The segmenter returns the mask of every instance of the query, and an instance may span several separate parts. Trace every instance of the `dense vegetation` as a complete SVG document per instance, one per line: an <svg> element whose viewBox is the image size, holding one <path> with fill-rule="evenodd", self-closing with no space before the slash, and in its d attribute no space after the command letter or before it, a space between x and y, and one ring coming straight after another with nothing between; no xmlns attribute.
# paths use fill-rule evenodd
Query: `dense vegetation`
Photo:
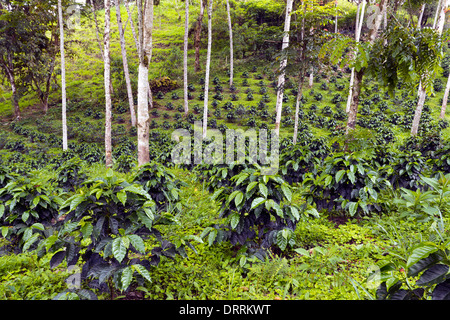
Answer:
<svg viewBox="0 0 450 320"><path fill-rule="evenodd" d="M184 128L193 133L193 122L202 120L204 73L189 69L189 114L184 116L182 78L182 2L163 0L155 9L154 50L150 70L150 83L153 93L153 107L150 111L150 163L138 167L136 129L131 125L118 40L112 41L113 107L112 141L114 165L110 168L105 168L104 132L105 114L101 55L98 50L94 22L90 10L83 11L80 24L69 36L71 52L67 67L67 118L69 145L67 151L62 150L59 69L55 67L55 88L50 92L48 113L42 114L40 103L33 90L24 92L21 99L22 117L17 122L12 115L11 93L1 87L0 107L3 114L0 136L0 299L415 299L449 299L450 295L450 220L450 147L448 118L439 119L444 87L449 71L447 47L433 86L434 94L426 98L418 134L411 137L410 132L418 98L405 81L399 80L392 95L375 77L365 77L355 131L346 134L346 106L351 68L335 64L314 66L313 87L304 88L300 107L297 144L292 143L298 79L294 72L287 73L280 131L279 169L276 175L262 175L260 166L250 163L173 165L171 152L175 144L171 137L172 130ZM214 35L208 127L224 133L227 128L272 129L276 121L274 109L277 91L278 62L283 24L284 2L264 0L233 5L236 58L234 84L229 86L229 67L224 63L228 48L226 10L220 1L215 10ZM339 19L341 33L352 33L356 9L352 4L339 2L339 6L347 10ZM137 74L136 51L129 52L130 74ZM199 9L192 8L191 40ZM134 45L129 26L125 37L130 47ZM189 65L193 66L194 48L189 49ZM399 9L399 19L409 19L406 11ZM100 9L96 14L101 26L103 17ZM133 76L133 90L137 88L137 77ZM122 5L124 18L128 13Z"/></svg>

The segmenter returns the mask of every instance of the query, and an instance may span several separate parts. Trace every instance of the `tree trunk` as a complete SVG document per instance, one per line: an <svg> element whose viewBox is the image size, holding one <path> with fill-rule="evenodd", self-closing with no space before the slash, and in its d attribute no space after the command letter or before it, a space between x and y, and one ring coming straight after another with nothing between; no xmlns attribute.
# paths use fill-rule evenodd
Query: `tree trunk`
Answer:
<svg viewBox="0 0 450 320"><path fill-rule="evenodd" d="M138 148L138 165L140 166L150 162L149 149L149 113L148 109L149 99L151 95L148 79L148 69L151 58L152 50L153 11L154 7L154 3L153 0L146 0L143 10L141 0L138 0L139 32L139 65L138 88L138 101L137 124Z"/></svg>
<svg viewBox="0 0 450 320"><path fill-rule="evenodd" d="M207 122L208 106L209 84L211 55L212 37L212 14L213 0L209 0L209 6L207 11L208 17L208 37L207 54L205 78L204 102L203 123L203 128L202 137L206 139L207 133Z"/></svg>
<svg viewBox="0 0 450 320"><path fill-rule="evenodd" d="M119 33L122 58L123 62L124 74L126 83L129 107L131 119L131 123L132 127L136 127L136 118L134 106L134 102L132 89L127 58L126 46L125 42L124 33L122 25L122 20L120 10L120 0L115 0L116 14Z"/></svg>
<svg viewBox="0 0 450 320"><path fill-rule="evenodd" d="M363 77L364 73L364 69L360 69L362 70L355 72L354 85L354 89L353 87L352 94L350 108L348 114L348 119L346 129L346 133L347 135L350 131L355 129L356 125L357 114L359 102L359 97L361 90Z"/></svg>
<svg viewBox="0 0 450 320"><path fill-rule="evenodd" d="M104 41L104 77L105 99L105 161L106 167L111 167L113 163L112 160L112 148L111 129L112 113L111 98L110 83L111 75L110 52L110 0L104 0L105 8L105 18Z"/></svg>
<svg viewBox="0 0 450 320"><path fill-rule="evenodd" d="M419 30L421 29L422 21L425 9L426 4L424 2L421 7L420 14L418 18L417 27L418 31Z"/></svg>
<svg viewBox="0 0 450 320"><path fill-rule="evenodd" d="M350 134L350 131L355 129L356 125L356 121L359 101L359 97L361 90L362 82L365 70L363 67L359 71L355 71L355 77L352 90L352 94L351 101L348 113L348 118L346 128L346 135ZM376 17L374 23L372 27L369 31L368 42L372 45L377 37L379 28L380 28L383 17L383 13L388 0L381 0L379 4L379 12ZM361 17L359 26L360 28L363 20Z"/></svg>
<svg viewBox="0 0 450 320"><path fill-rule="evenodd" d="M130 20L130 25L132 32L133 38L135 42L136 48L139 54L140 50L139 47L139 43L138 38L137 38L135 29L134 24L132 17L132 15L129 9L129 7L127 1L125 0L124 3L125 7L127 11L128 17L129 22Z"/></svg>
<svg viewBox="0 0 450 320"><path fill-rule="evenodd" d="M363 0L361 9L359 4L358 3L357 12L357 16L355 28L355 39L357 43L358 41L359 43L361 34L363 21L364 21L364 15L366 2L367 1ZM349 93L347 103L346 110L347 114L349 112L352 99L352 93L354 81L355 73L355 69L353 68L352 67L351 72L349 87Z"/></svg>
<svg viewBox="0 0 450 320"><path fill-rule="evenodd" d="M230 88L233 84L234 64L233 43L233 34L231 16L230 11L230 7L229 0L227 0L226 3L227 9L228 25L229 29L230 47L230 80L229 82Z"/></svg>
<svg viewBox="0 0 450 320"><path fill-rule="evenodd" d="M68 150L67 131L66 108L66 90L65 67L65 63L64 40L64 31L63 20L61 0L58 0L58 13L59 17L60 35L60 44L61 66L61 79L62 101L62 136L63 150Z"/></svg>
<svg viewBox="0 0 450 320"><path fill-rule="evenodd" d="M293 144L295 145L297 142L298 132L299 112L300 103L302 96L304 78L305 76L303 71L301 71L300 78L298 86L298 91L296 101L295 117L294 124Z"/></svg>
<svg viewBox="0 0 450 320"><path fill-rule="evenodd" d="M440 118L443 119L445 118L446 108L448 101L449 94L450 90L450 73L449 75L443 98L442 106L441 107Z"/></svg>
<svg viewBox="0 0 450 320"><path fill-rule="evenodd" d="M287 56L281 60L280 65L280 74L278 78L277 94L276 109L276 113L275 132L279 135L282 111L282 106L284 93L285 75L285 69L287 65ZM294 0L287 0L286 9L284 32L282 47L282 52L285 52L289 45L289 39L290 23L293 1Z"/></svg>
<svg viewBox="0 0 450 320"><path fill-rule="evenodd" d="M419 97L417 106L415 112L411 129L411 136L416 136L418 133L421 115L426 97L426 90L424 86L423 87L422 82L419 85L419 91L418 95ZM437 8L435 17L433 25L433 28L438 31L439 34L442 34L445 21L445 8L446 6L444 1L440 0ZM442 106L441 108L441 115L442 113ZM445 115L445 108L444 113ZM444 100L443 103L444 105Z"/></svg>
<svg viewBox="0 0 450 320"><path fill-rule="evenodd" d="M199 15L197 19L197 23L196 27L194 40L195 54L195 59L194 68L195 72L199 72L201 70L200 63L200 48L201 38L202 24L206 2L208 0L200 0L200 11Z"/></svg>
<svg viewBox="0 0 450 320"><path fill-rule="evenodd" d="M104 59L104 52L102 44L100 38L99 33L100 35L99 27L96 14L96 8L95 8L93 0L90 0L91 4L91 8L94 18L96 29L96 34L98 45L100 49L100 52L102 56L103 61ZM113 90L112 81L110 78L110 85L109 83L111 95L114 92Z"/></svg>
<svg viewBox="0 0 450 320"><path fill-rule="evenodd" d="M184 59L183 63L184 77L184 111L186 117L188 114L189 109L188 94L188 46L189 24L189 0L185 0L185 23L184 44Z"/></svg>

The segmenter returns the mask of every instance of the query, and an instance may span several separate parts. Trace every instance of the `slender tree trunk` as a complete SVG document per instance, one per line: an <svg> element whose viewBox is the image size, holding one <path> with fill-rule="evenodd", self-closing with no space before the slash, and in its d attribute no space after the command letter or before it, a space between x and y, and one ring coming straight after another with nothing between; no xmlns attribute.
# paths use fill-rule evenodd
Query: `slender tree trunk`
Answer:
<svg viewBox="0 0 450 320"><path fill-rule="evenodd" d="M353 85L351 102L350 107L348 113L348 118L346 128L346 135L350 134L350 131L355 129L356 125L357 114L359 101L359 97L361 90L365 69L361 68L359 71L355 71L355 77ZM372 46L374 42L378 35L378 31L381 25L383 17L383 13L387 4L388 0L381 0L379 4L379 12L376 17L373 25L369 32L368 41ZM361 17L359 26L360 28L363 20Z"/></svg>
<svg viewBox="0 0 450 320"><path fill-rule="evenodd" d="M185 23L184 44L184 59L183 63L184 75L184 111L186 117L188 114L189 109L188 88L188 46L189 24L189 0L185 0Z"/></svg>
<svg viewBox="0 0 450 320"><path fill-rule="evenodd" d="M421 7L420 13L418 19L417 25L417 29L419 30L421 29L422 21L426 5L424 2Z"/></svg>
<svg viewBox="0 0 450 320"><path fill-rule="evenodd" d="M61 0L58 0L58 11L60 31L60 44L61 66L61 79L62 101L62 134L63 150L68 150L67 131L66 108L66 90L65 67L65 63L64 40L64 31L63 18Z"/></svg>
<svg viewBox="0 0 450 320"><path fill-rule="evenodd" d="M8 67L5 68L7 72L9 82L10 82L12 94L12 99L13 103L14 113L15 120L20 120L21 116L19 104L19 96L17 90L14 72L14 68L11 54L12 53L8 52Z"/></svg>
<svg viewBox="0 0 450 320"><path fill-rule="evenodd" d="M116 14L119 33L122 58L123 62L124 74L126 83L127 91L131 121L132 127L136 127L136 118L134 106L134 102L132 89L128 65L126 48L125 39L122 24L122 20L120 10L120 0L115 0Z"/></svg>
<svg viewBox="0 0 450 320"><path fill-rule="evenodd" d="M450 89L450 74L449 74L446 87L445 90L443 98L442 106L441 107L440 118L443 119L445 118L446 108L447 106Z"/></svg>
<svg viewBox="0 0 450 320"><path fill-rule="evenodd" d="M150 162L149 147L149 113L148 109L149 103L149 95L151 98L151 93L148 81L148 70L151 58L152 50L153 13L154 8L154 4L153 0L146 0L143 10L141 0L138 0L139 32L139 65L138 88L138 101L137 124L138 146L138 165L140 166Z"/></svg>
<svg viewBox="0 0 450 320"><path fill-rule="evenodd" d="M364 69L360 69L362 70L355 72L354 83L354 87L352 91L352 95L351 99L350 108L348 112L348 119L346 129L346 133L347 135L350 131L355 129L356 125L357 114L359 102L359 98L361 90L363 77L364 73Z"/></svg>
<svg viewBox="0 0 450 320"><path fill-rule="evenodd" d="M124 3L125 7L127 11L128 17L129 22L130 20L130 25L132 32L133 38L135 42L136 48L139 54L140 50L139 47L139 43L138 38L137 38L135 29L134 24L132 17L132 15L129 9L129 7L127 1L125 0Z"/></svg>
<svg viewBox="0 0 450 320"><path fill-rule="evenodd" d="M211 57L212 35L212 16L213 0L209 0L209 6L207 11L208 19L208 37L207 54L205 78L204 102L203 123L203 130L202 135L205 139L207 135L207 127L208 105L209 85L210 69Z"/></svg>
<svg viewBox="0 0 450 320"><path fill-rule="evenodd" d="M366 0L361 1L363 2L358 4L357 12L357 16L355 28L355 39L357 43L358 41L359 43L361 34L363 21L364 21L364 16L365 10ZM354 82L355 73L355 69L353 68L352 67L351 72L349 87L349 93L347 103L346 110L347 114L349 112L353 94L352 93Z"/></svg>
<svg viewBox="0 0 450 320"><path fill-rule="evenodd" d="M112 142L111 133L112 111L110 84L111 75L110 52L110 0L104 0L105 10L105 18L104 41L104 77L105 99L105 161L106 167L111 167L113 163L112 160Z"/></svg>
<svg viewBox="0 0 450 320"><path fill-rule="evenodd" d="M226 3L227 9L228 25L229 29L230 47L230 80L229 82L230 88L233 84L234 64L233 36L232 24L231 17L229 0L227 0Z"/></svg>
<svg viewBox="0 0 450 320"><path fill-rule="evenodd" d="M312 65L310 69L309 80L309 87L312 88L314 83L314 69Z"/></svg>
<svg viewBox="0 0 450 320"><path fill-rule="evenodd" d="M303 86L305 74L304 73L302 69L300 76L300 78L298 86L298 91L296 101L295 117L294 121L294 125L293 144L295 145L297 142L298 133L299 113L299 109L302 96L303 92Z"/></svg>
<svg viewBox="0 0 450 320"><path fill-rule="evenodd" d="M200 11L199 15L197 19L197 23L196 27L194 40L195 54L195 59L194 68L195 72L199 72L201 70L200 63L200 50L201 38L202 24L206 2L208 0L200 0Z"/></svg>
<svg viewBox="0 0 450 320"><path fill-rule="evenodd" d="M421 115L426 98L426 90L424 86L423 87L422 82L419 85L419 92L418 97L419 95L418 103L415 112L411 129L411 136L416 136L418 133ZM444 1L440 0L437 8L435 17L433 27L439 34L442 34L445 21L445 8L446 6ZM442 113L442 106L441 108L441 115ZM444 105L444 100L443 103ZM445 110L444 113L445 115Z"/></svg>
<svg viewBox="0 0 450 320"><path fill-rule="evenodd" d="M104 59L104 53L103 46L100 39L100 34L99 27L96 14L96 9L94 5L93 0L90 0L91 4L91 8L94 18L96 29L96 36L98 45L100 49L100 52L102 56L103 61ZM112 84L112 80L110 77L110 91L112 95L114 93Z"/></svg>
<svg viewBox="0 0 450 320"><path fill-rule="evenodd" d="M279 135L280 126L281 120L283 98L284 94L285 74L285 69L287 65L287 56L281 60L280 65L280 74L278 78L277 96L276 107L276 113L275 132ZM291 15L293 3L293 0L287 0L286 9L284 32L282 47L282 52L285 52L289 45L289 36Z"/></svg>

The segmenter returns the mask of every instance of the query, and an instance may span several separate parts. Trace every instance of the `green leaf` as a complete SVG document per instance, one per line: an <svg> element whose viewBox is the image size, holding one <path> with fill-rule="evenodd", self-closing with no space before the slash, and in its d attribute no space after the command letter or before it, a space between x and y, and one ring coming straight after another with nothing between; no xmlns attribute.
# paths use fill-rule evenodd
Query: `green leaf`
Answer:
<svg viewBox="0 0 450 320"><path fill-rule="evenodd" d="M423 286L428 286L436 284L443 282L446 278L450 267L442 264L437 264L432 266L423 273L420 278L416 283L416 285Z"/></svg>
<svg viewBox="0 0 450 320"><path fill-rule="evenodd" d="M9 227L5 226L2 226L2 230L1 232L3 237L6 238L9 231Z"/></svg>
<svg viewBox="0 0 450 320"><path fill-rule="evenodd" d="M126 290L129 286L131 284L133 273L133 271L131 267L126 267L122 272L121 280L122 286L122 290Z"/></svg>
<svg viewBox="0 0 450 320"><path fill-rule="evenodd" d="M38 233L34 233L31 237L28 238L24 245L22 250L24 251L24 252L28 250L31 245L38 239L39 235Z"/></svg>
<svg viewBox="0 0 450 320"><path fill-rule="evenodd" d="M217 235L217 229L214 229L209 233L208 238L208 242L209 246L212 246L214 242Z"/></svg>
<svg viewBox="0 0 450 320"><path fill-rule="evenodd" d="M115 258L120 262L122 262L125 257L126 253L126 247L124 243L123 242L121 237L116 237L118 238L115 238L112 244L112 251Z"/></svg>
<svg viewBox="0 0 450 320"><path fill-rule="evenodd" d="M260 205L267 200L261 197L259 197L253 200L251 205L251 209L253 209Z"/></svg>
<svg viewBox="0 0 450 320"><path fill-rule="evenodd" d="M292 201L292 192L290 188L287 184L282 184L281 187L283 193L287 200L290 202Z"/></svg>
<svg viewBox="0 0 450 320"><path fill-rule="evenodd" d="M34 208L36 205L37 207L37 205L40 201L40 196L38 196L33 199L33 204L32 208Z"/></svg>
<svg viewBox="0 0 450 320"><path fill-rule="evenodd" d="M123 190L117 193L117 197L121 202L125 207L125 204L127 200L127 196L126 192L124 192Z"/></svg>
<svg viewBox="0 0 450 320"><path fill-rule="evenodd" d="M237 194L234 200L235 202L236 207L237 207L242 203L243 199L244 196L242 192L241 192L237 193Z"/></svg>
<svg viewBox="0 0 450 320"><path fill-rule="evenodd" d="M30 227L37 229L41 231L44 231L45 230L44 226L40 223L35 223Z"/></svg>
<svg viewBox="0 0 450 320"><path fill-rule="evenodd" d="M5 210L5 206L2 204L0 204L0 217L1 219L4 214Z"/></svg>
<svg viewBox="0 0 450 320"><path fill-rule="evenodd" d="M337 172L335 176L336 183L337 183L341 180L344 175L346 171L345 170L341 170Z"/></svg>
<svg viewBox="0 0 450 320"><path fill-rule="evenodd" d="M128 239L129 239L132 245L137 251L141 253L145 253L145 245L143 240L139 235L133 234L132 235L128 235Z"/></svg>
<svg viewBox="0 0 450 320"><path fill-rule="evenodd" d="M349 202L348 207L350 216L354 216L356 212L358 207L358 203L356 202Z"/></svg>
<svg viewBox="0 0 450 320"><path fill-rule="evenodd" d="M143 266L139 264L135 264L134 263L133 268L147 280L150 282L152 281L151 278L149 271Z"/></svg>
<svg viewBox="0 0 450 320"><path fill-rule="evenodd" d="M238 224L240 220L240 214L238 213L233 213L235 214L231 215L230 220L230 224L233 230L234 229L235 229Z"/></svg>
<svg viewBox="0 0 450 320"><path fill-rule="evenodd" d="M259 189L261 194L266 198L267 198L268 194L268 189L266 185L262 183L259 183Z"/></svg>
<svg viewBox="0 0 450 320"><path fill-rule="evenodd" d="M348 177L351 182L352 183L354 184L356 180L356 178L354 172L348 171L347 174Z"/></svg>
<svg viewBox="0 0 450 320"><path fill-rule="evenodd" d="M247 193L253 189L258 183L257 181L254 181L249 184L248 185L246 189L246 193Z"/></svg>
<svg viewBox="0 0 450 320"><path fill-rule="evenodd" d="M430 244L421 244L421 245L414 249L411 254L408 258L406 266L407 268L411 268L414 264L427 257L431 254L437 251L439 249L435 246Z"/></svg>

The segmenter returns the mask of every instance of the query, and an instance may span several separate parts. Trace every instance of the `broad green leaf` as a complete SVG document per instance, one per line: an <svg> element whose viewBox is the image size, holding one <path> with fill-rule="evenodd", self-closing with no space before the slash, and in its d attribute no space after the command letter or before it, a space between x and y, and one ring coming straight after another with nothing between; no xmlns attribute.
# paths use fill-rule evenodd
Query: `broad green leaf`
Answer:
<svg viewBox="0 0 450 320"><path fill-rule="evenodd" d="M212 200L216 200L217 198L224 190L225 189L221 188L217 190L216 190L211 197Z"/></svg>
<svg viewBox="0 0 450 320"><path fill-rule="evenodd" d="M267 198L268 194L268 189L266 185L262 183L259 183L259 189L261 194L266 198Z"/></svg>
<svg viewBox="0 0 450 320"><path fill-rule="evenodd" d="M292 192L290 188L287 184L282 184L281 187L283 193L287 200L290 202L292 201Z"/></svg>
<svg viewBox="0 0 450 320"><path fill-rule="evenodd" d="M436 264L427 269L420 277L420 278L416 283L416 285L423 286L428 286L436 284L443 282L446 278L450 267L442 264Z"/></svg>
<svg viewBox="0 0 450 320"><path fill-rule="evenodd" d="M229 195L229 196L227 200L227 204L229 204L235 197L239 192L240 194L240 191L238 190L234 191Z"/></svg>
<svg viewBox="0 0 450 320"><path fill-rule="evenodd" d="M39 204L40 200L40 196L38 196L33 199L33 204L32 208L33 208Z"/></svg>
<svg viewBox="0 0 450 320"><path fill-rule="evenodd" d="M38 239L39 235L38 233L34 233L31 237L28 238L24 245L22 249L24 252L28 250L31 245Z"/></svg>
<svg viewBox="0 0 450 320"><path fill-rule="evenodd" d="M2 230L1 232L3 237L6 238L8 234L9 230L9 227L5 226L2 226Z"/></svg>
<svg viewBox="0 0 450 320"><path fill-rule="evenodd" d="M348 207L350 216L354 216L356 212L358 207L358 203L356 202L349 202L349 203Z"/></svg>
<svg viewBox="0 0 450 320"><path fill-rule="evenodd" d="M233 230L234 229L235 229L238 224L240 220L240 214L238 213L233 213L235 214L231 215L230 220L230 224Z"/></svg>
<svg viewBox="0 0 450 320"><path fill-rule="evenodd" d="M431 254L437 251L439 249L435 246L430 244L423 244L425 245L421 245L414 249L410 256L408 258L406 266L408 268L412 267L413 265L422 259L426 258L427 257Z"/></svg>
<svg viewBox="0 0 450 320"><path fill-rule="evenodd" d="M123 190L117 193L117 197L121 202L125 207L125 204L127 200L127 196L126 192L124 192Z"/></svg>
<svg viewBox="0 0 450 320"><path fill-rule="evenodd" d="M346 172L345 170L341 170L337 172L335 176L336 183L338 183L342 178Z"/></svg>
<svg viewBox="0 0 450 320"><path fill-rule="evenodd" d="M115 258L120 262L125 258L126 252L126 248L123 242L121 237L118 237L114 239L112 245L112 252Z"/></svg>
<svg viewBox="0 0 450 320"><path fill-rule="evenodd" d="M253 209L260 205L261 204L267 200L261 197L259 197L253 200L251 205L251 209Z"/></svg>
<svg viewBox="0 0 450 320"><path fill-rule="evenodd" d="M45 230L44 226L40 223L35 223L30 227L37 229L41 231L44 231Z"/></svg>
<svg viewBox="0 0 450 320"><path fill-rule="evenodd" d="M246 193L247 193L253 189L258 183L257 181L252 181L254 182L249 183L246 189Z"/></svg>
<svg viewBox="0 0 450 320"><path fill-rule="evenodd" d="M214 242L217 235L217 229L214 229L209 233L208 238L208 242L209 246L212 246Z"/></svg>
<svg viewBox="0 0 450 320"><path fill-rule="evenodd" d="M152 281L151 278L149 271L143 266L139 264L135 264L134 263L133 268L147 280L150 282Z"/></svg>
<svg viewBox="0 0 450 320"><path fill-rule="evenodd" d="M122 272L121 280L122 286L122 290L126 290L129 286L131 284L133 273L133 271L131 267L126 267Z"/></svg>
<svg viewBox="0 0 450 320"><path fill-rule="evenodd" d="M0 204L0 217L1 219L4 214L5 210L5 206L2 204Z"/></svg>
<svg viewBox="0 0 450 320"><path fill-rule="evenodd" d="M128 238L132 245L137 251L141 253L145 253L145 245L143 240L139 235L133 234L132 235L128 235Z"/></svg>
<svg viewBox="0 0 450 320"><path fill-rule="evenodd" d="M354 172L348 171L347 174L348 177L351 182L351 183L355 183L356 179Z"/></svg>
<svg viewBox="0 0 450 320"><path fill-rule="evenodd" d="M242 192L239 192L234 199L236 207L237 207L242 203L243 199L244 196Z"/></svg>

